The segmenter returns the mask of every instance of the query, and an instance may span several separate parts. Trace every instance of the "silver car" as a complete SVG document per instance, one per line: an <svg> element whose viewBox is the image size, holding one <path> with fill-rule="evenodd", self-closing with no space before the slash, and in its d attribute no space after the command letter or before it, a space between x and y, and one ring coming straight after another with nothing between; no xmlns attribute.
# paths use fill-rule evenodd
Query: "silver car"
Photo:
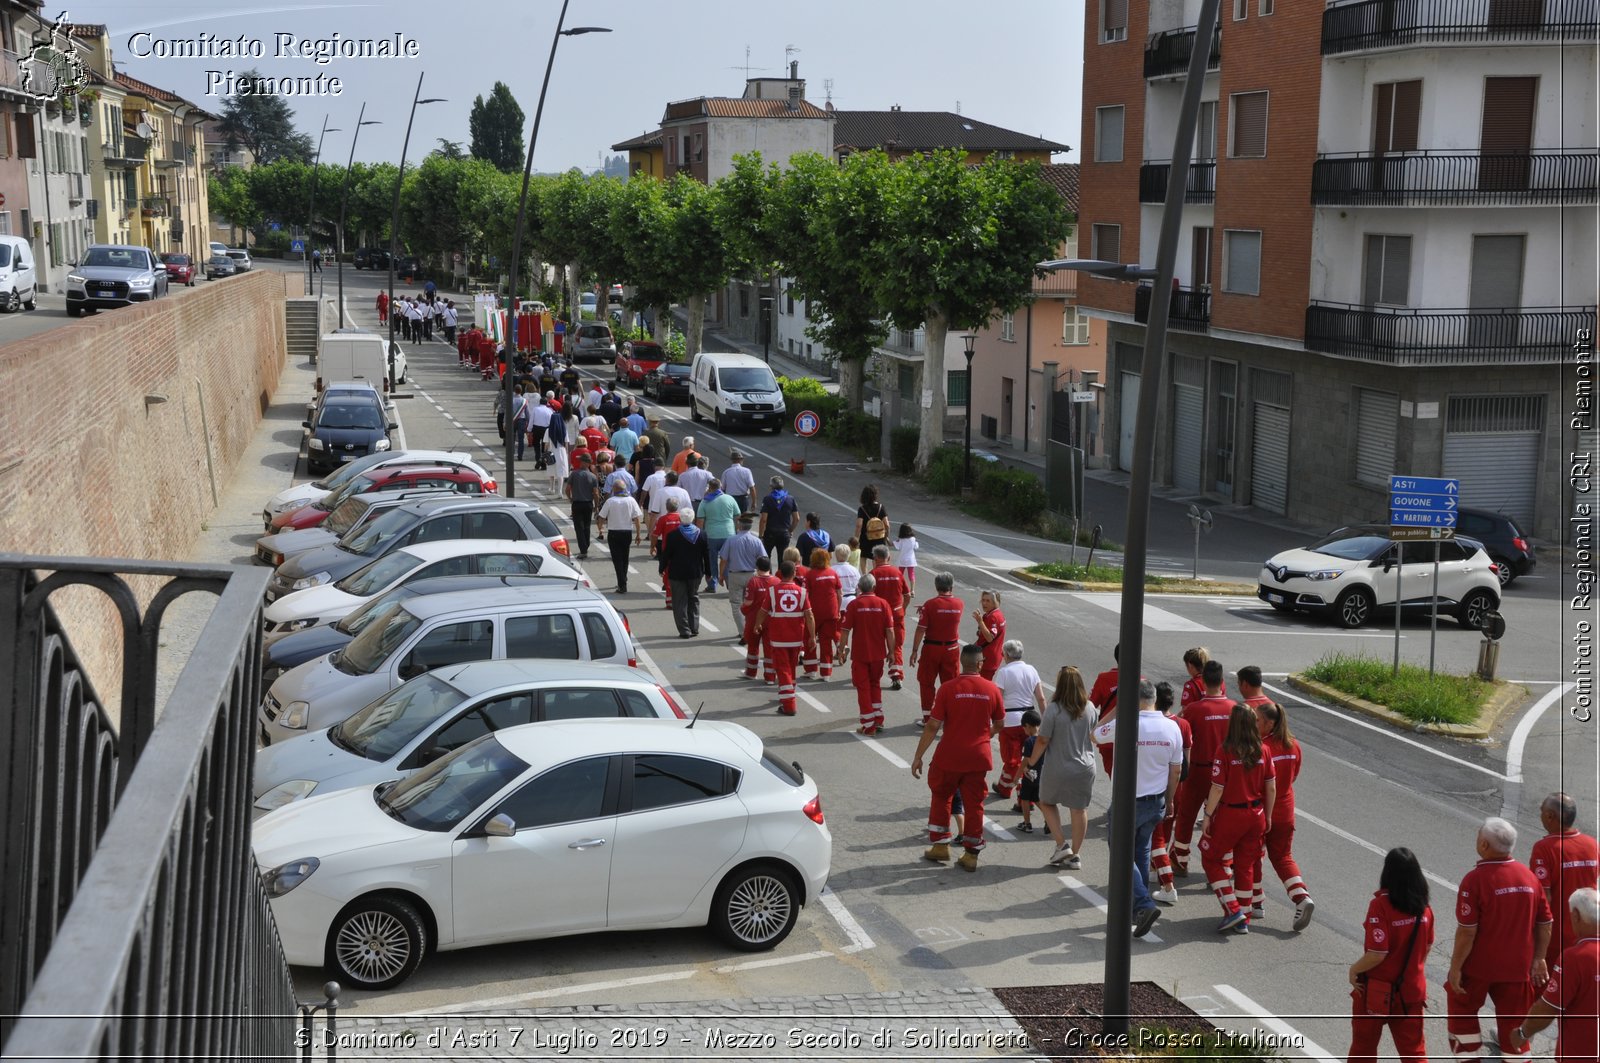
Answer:
<svg viewBox="0 0 1600 1063"><path fill-rule="evenodd" d="M235 276L238 272L238 267L234 260L225 254L217 254L209 258L206 264L206 275L208 279L215 279L221 277Z"/></svg>
<svg viewBox="0 0 1600 1063"><path fill-rule="evenodd" d="M155 299L168 293L169 281L165 267L148 248L135 245L91 245L67 277L66 309L69 316L78 317L84 310L119 307Z"/></svg>
<svg viewBox="0 0 1600 1063"><path fill-rule="evenodd" d="M247 249L230 249L226 250L226 256L233 260L238 272L248 272L254 267Z"/></svg>

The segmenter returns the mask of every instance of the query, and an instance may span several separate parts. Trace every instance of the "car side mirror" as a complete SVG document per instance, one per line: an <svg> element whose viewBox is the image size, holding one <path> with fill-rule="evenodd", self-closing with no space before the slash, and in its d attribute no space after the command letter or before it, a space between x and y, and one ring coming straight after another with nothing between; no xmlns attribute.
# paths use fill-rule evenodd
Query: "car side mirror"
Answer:
<svg viewBox="0 0 1600 1063"><path fill-rule="evenodd" d="M312 427L310 419L302 421L302 427L306 428L308 429Z"/></svg>
<svg viewBox="0 0 1600 1063"><path fill-rule="evenodd" d="M1382 559L1381 564L1382 570L1387 573L1394 567L1395 561L1392 555L1387 555Z"/></svg>
<svg viewBox="0 0 1600 1063"><path fill-rule="evenodd" d="M484 825L483 832L486 836L499 837L512 837L516 832L515 822L508 814L500 813L494 816Z"/></svg>
<svg viewBox="0 0 1600 1063"><path fill-rule="evenodd" d="M398 430L399 426L397 422L390 421L392 422L387 422L387 430L392 431Z"/></svg>

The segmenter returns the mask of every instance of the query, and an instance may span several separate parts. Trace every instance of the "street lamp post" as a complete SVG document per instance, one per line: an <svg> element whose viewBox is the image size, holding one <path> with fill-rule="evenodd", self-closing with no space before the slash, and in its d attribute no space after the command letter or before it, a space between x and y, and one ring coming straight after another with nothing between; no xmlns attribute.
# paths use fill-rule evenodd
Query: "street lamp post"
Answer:
<svg viewBox="0 0 1600 1063"><path fill-rule="evenodd" d="M318 142L317 153L314 160L311 182L310 202L308 207L307 244L306 258L307 266L307 295L315 295L315 284L313 276L314 226L314 212L317 184L317 177L323 140L327 132L337 132L341 130L327 126L327 121L330 116L326 116Z"/></svg>
<svg viewBox="0 0 1600 1063"><path fill-rule="evenodd" d="M364 120L364 101L358 114L358 122L352 138L352 143L341 195L338 238L336 253L338 260L338 302L339 324L342 329L345 323L345 313L343 279L343 268L344 236L349 187L356 144L361 126L381 124L380 120Z"/></svg>
<svg viewBox="0 0 1600 1063"><path fill-rule="evenodd" d="M513 375L510 369L517 347L517 299L522 242L533 161L543 110L557 48L560 38L596 32L611 32L610 28L587 26L562 29L570 0L563 0L552 42L528 146L522 183L514 229L510 273L509 343L505 368L502 378L502 408L507 429L505 437L505 491L507 497L515 497L515 477L516 433L511 423Z"/></svg>
<svg viewBox="0 0 1600 1063"><path fill-rule="evenodd" d="M420 72L403 142L393 198L388 261L388 367L389 389L392 394L396 389L394 348L395 322L393 310L401 187L409 141L416 110L419 105L446 101L442 98L420 99L420 90L425 72Z"/></svg>
<svg viewBox="0 0 1600 1063"><path fill-rule="evenodd" d="M1182 222L1184 196L1207 61L1208 49L1196 46L1191 53L1175 134L1154 269L1098 260L1061 260L1039 264L1043 269L1073 269L1112 279L1153 281L1136 416L1128 502L1120 615L1117 706L1121 709L1114 737L1113 759L1125 768L1113 774L1111 844L1102 1027L1106 1034L1127 1034L1130 1025L1132 894L1136 790L1138 688L1142 666L1142 638L1150 495L1153 477L1155 430L1178 239ZM1220 0L1202 0L1194 40L1210 41L1217 22Z"/></svg>
<svg viewBox="0 0 1600 1063"><path fill-rule="evenodd" d="M964 485L970 487L972 483L971 458L971 441L973 390L972 363L974 358L977 335L973 333L965 333L963 337L966 368L965 387L964 463L963 480Z"/></svg>
<svg viewBox="0 0 1600 1063"><path fill-rule="evenodd" d="M769 295L760 297L763 320L764 352L764 359L770 366L770 352L774 298Z"/></svg>

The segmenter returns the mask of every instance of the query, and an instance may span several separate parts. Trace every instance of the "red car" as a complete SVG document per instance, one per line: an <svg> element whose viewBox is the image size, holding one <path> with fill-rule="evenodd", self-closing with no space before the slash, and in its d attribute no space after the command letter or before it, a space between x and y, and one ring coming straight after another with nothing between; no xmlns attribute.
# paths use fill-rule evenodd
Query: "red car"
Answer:
<svg viewBox="0 0 1600 1063"><path fill-rule="evenodd" d="M417 466L380 466L349 481L344 486L309 505L282 513L274 518L268 530L268 534L317 527L347 498L364 493L415 490L453 490L465 494L478 495L495 492L493 483L484 481L477 472L467 467L448 465L421 465Z"/></svg>
<svg viewBox="0 0 1600 1063"><path fill-rule="evenodd" d="M615 380L618 385L641 386L647 374L661 365L666 360L667 354L661 345L652 341L629 341L624 344L615 361Z"/></svg>
<svg viewBox="0 0 1600 1063"><path fill-rule="evenodd" d="M179 253L165 253L160 256L160 260L164 265L170 282L193 286L195 282L196 269L193 260L190 255Z"/></svg>

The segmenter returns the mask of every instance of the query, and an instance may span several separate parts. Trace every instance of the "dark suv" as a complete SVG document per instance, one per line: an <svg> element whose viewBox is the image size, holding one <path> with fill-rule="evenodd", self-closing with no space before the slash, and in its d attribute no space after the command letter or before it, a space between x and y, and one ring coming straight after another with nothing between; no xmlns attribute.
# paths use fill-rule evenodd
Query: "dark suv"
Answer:
<svg viewBox="0 0 1600 1063"><path fill-rule="evenodd" d="M1480 540L1498 568L1498 578L1502 588L1509 586L1515 579L1532 571L1536 564L1535 549L1514 519L1506 514L1481 509L1463 508L1458 511L1457 533Z"/></svg>
<svg viewBox="0 0 1600 1063"><path fill-rule="evenodd" d="M384 248L364 247L356 250L352 257L352 266L357 269L379 269L386 270L389 265L389 251Z"/></svg>

